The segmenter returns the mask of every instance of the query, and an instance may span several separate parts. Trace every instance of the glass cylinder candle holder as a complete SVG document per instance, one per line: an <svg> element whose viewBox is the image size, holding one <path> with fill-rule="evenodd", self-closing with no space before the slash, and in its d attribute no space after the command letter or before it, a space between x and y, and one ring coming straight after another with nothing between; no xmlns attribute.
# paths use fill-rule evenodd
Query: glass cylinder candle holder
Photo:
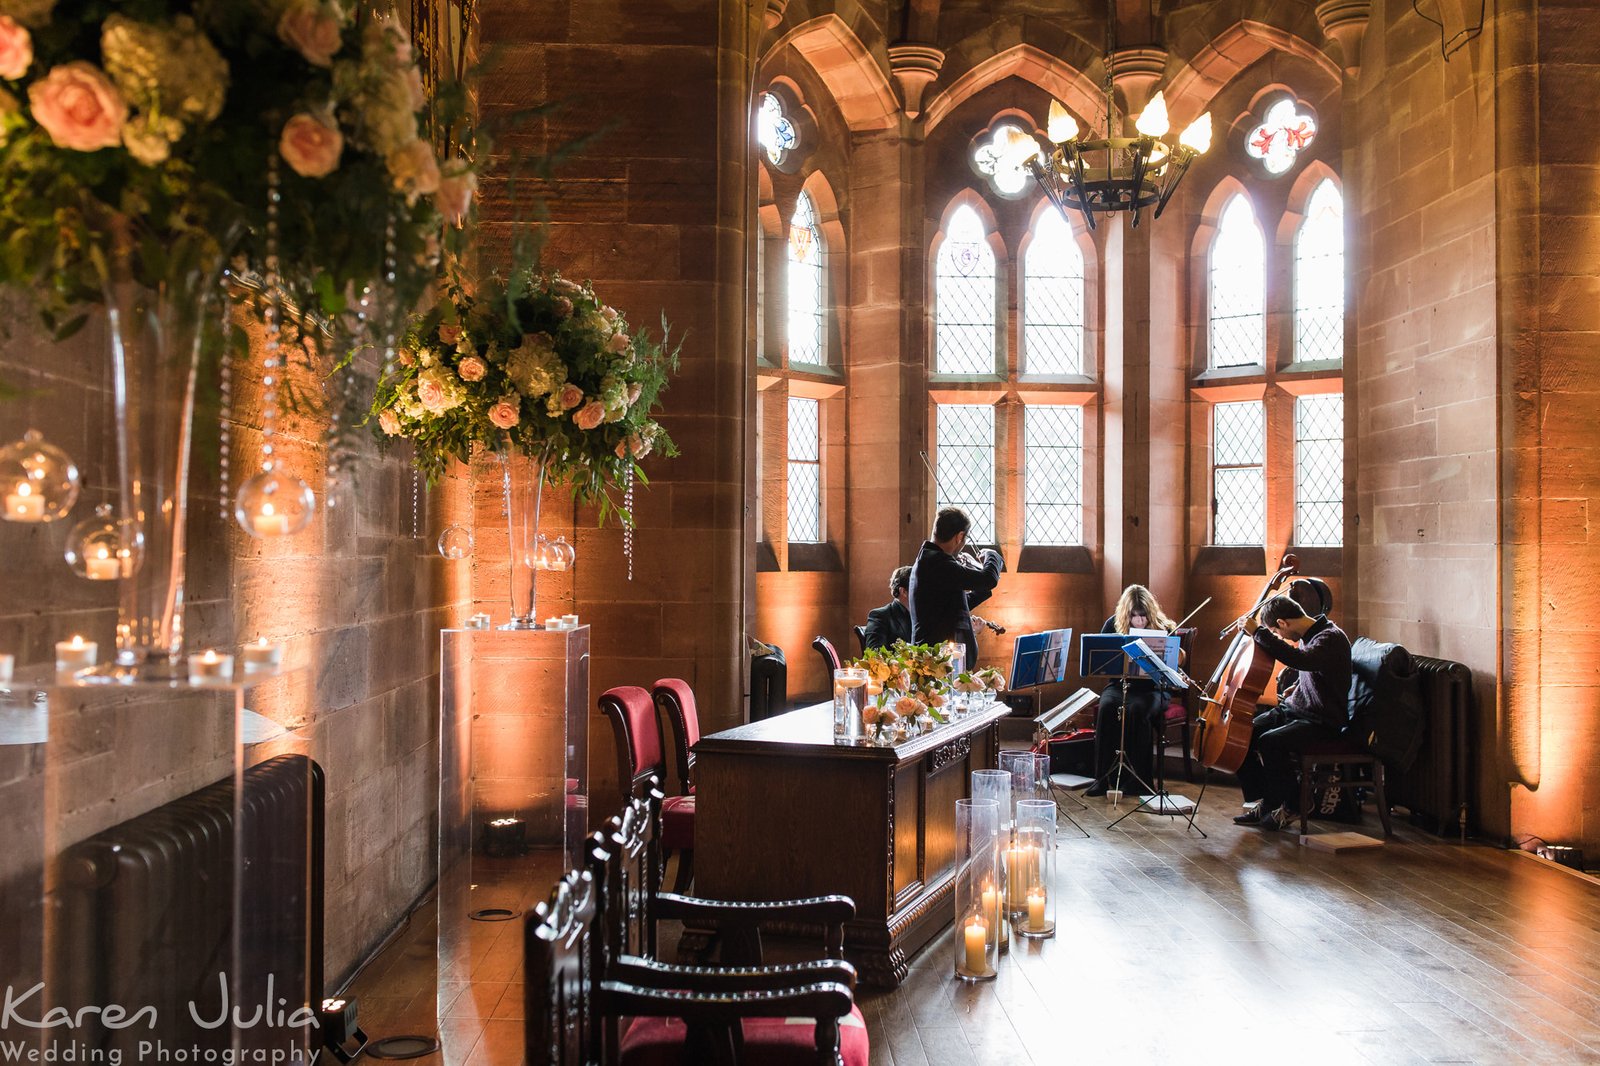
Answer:
<svg viewBox="0 0 1600 1066"><path fill-rule="evenodd" d="M1014 809L1012 794L1012 776L1008 771L999 769L974 770L971 775L971 794L973 799L988 799L997 802L1000 807L1000 830L1003 836L1009 836L1011 828Z"/></svg>
<svg viewBox="0 0 1600 1066"><path fill-rule="evenodd" d="M1026 938L1048 938L1054 936L1054 862L1056 851L1056 831L1057 809L1052 799L1023 799L1018 802L1012 848L1015 852L1015 864L1007 895L1011 924L1015 932Z"/></svg>
<svg viewBox="0 0 1600 1066"><path fill-rule="evenodd" d="M974 798L956 800L956 873L953 892L956 918L955 971L959 978L969 981L986 981L996 978L1002 918L998 854L1000 839L999 823L1001 808L995 800Z"/></svg>
<svg viewBox="0 0 1600 1066"><path fill-rule="evenodd" d="M863 716L868 678L867 669L860 667L846 667L834 671L833 735L836 743L854 743L863 736Z"/></svg>
<svg viewBox="0 0 1600 1066"><path fill-rule="evenodd" d="M1051 799L1049 792L1049 755L1027 750L1004 750L999 753L1000 768L1011 774L1011 790L1014 818L1016 805L1026 799Z"/></svg>

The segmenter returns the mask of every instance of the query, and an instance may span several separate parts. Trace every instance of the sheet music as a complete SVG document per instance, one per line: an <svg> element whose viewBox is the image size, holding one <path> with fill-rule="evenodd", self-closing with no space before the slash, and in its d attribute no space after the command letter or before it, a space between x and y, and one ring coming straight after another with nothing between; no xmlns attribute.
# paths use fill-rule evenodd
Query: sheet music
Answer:
<svg viewBox="0 0 1600 1066"><path fill-rule="evenodd" d="M1158 658L1164 661L1170 661L1167 652L1167 645L1169 641L1176 643L1178 638L1169 634L1164 630L1142 629L1134 628L1129 630L1128 637L1142 640L1151 652Z"/></svg>
<svg viewBox="0 0 1600 1066"><path fill-rule="evenodd" d="M1132 660L1143 670L1158 680L1181 689L1187 687L1184 677L1162 660L1143 639L1139 637L1124 645L1124 649Z"/></svg>

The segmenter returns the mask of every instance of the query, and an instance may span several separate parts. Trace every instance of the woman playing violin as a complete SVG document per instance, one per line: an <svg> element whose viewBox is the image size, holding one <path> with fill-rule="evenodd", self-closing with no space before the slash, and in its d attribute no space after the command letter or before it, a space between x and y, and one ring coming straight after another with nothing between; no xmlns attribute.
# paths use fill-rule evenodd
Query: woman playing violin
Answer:
<svg viewBox="0 0 1600 1066"><path fill-rule="evenodd" d="M1167 691L1146 677L1112 680L1102 691L1096 717L1095 738L1095 783L1084 793L1091 797L1104 795L1110 783L1108 779L1118 748L1122 749L1129 768L1146 784L1152 781L1153 736L1152 729L1155 716L1164 711L1168 701ZM1127 587L1120 596L1113 614L1102 627L1102 632L1128 634L1133 631L1155 629L1172 633L1177 627L1165 614L1153 594L1144 586L1135 584Z"/></svg>

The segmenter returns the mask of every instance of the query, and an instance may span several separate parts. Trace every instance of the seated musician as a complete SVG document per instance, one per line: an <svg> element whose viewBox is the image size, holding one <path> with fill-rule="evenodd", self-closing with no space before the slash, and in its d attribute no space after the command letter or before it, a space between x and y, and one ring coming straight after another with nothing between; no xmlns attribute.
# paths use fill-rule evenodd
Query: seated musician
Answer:
<svg viewBox="0 0 1600 1066"><path fill-rule="evenodd" d="M915 644L936 644L954 640L965 647L964 661L969 668L977 665L977 644L970 607L988 598L998 583L1004 564L999 553L990 548L974 555L967 542L972 520L962 509L947 507L937 512L930 541L924 542L912 567L909 588L909 603Z"/></svg>
<svg viewBox="0 0 1600 1066"><path fill-rule="evenodd" d="M864 649L891 647L896 641L911 642L913 633L912 622L908 603L911 566L902 566L893 571L890 582L891 602L869 612L865 628Z"/></svg>
<svg viewBox="0 0 1600 1066"><path fill-rule="evenodd" d="M1168 702L1168 691L1149 678L1141 676L1112 681L1102 690L1095 723L1095 781L1084 795L1092 797L1104 795L1112 783L1109 779L1117 749L1123 749L1129 769L1153 789L1153 725L1155 718L1164 712ZM1101 632L1127 634L1134 629L1161 629L1172 633L1176 626L1165 614L1153 594L1142 585L1130 585L1121 594L1112 617L1107 620ZM1125 790L1129 780L1117 785Z"/></svg>
<svg viewBox="0 0 1600 1066"><path fill-rule="evenodd" d="M1307 616L1313 618L1331 613L1333 604L1332 595L1326 583L1319 579L1302 577L1293 579L1285 593L1300 606ZM1278 673L1275 686L1279 704L1284 701L1294 686L1298 677L1298 671L1292 667L1285 666ZM1262 706L1257 713L1267 709Z"/></svg>
<svg viewBox="0 0 1600 1066"><path fill-rule="evenodd" d="M1253 720L1250 746L1237 774L1246 802L1255 802L1255 808L1234 819L1235 823L1275 831L1299 816L1291 809L1295 786L1297 753L1308 743L1337 738L1348 721L1348 695L1351 679L1351 645L1347 635L1323 615L1312 618L1287 594L1271 597L1244 625L1260 650L1278 662L1299 672L1297 680L1278 707L1257 715Z"/></svg>

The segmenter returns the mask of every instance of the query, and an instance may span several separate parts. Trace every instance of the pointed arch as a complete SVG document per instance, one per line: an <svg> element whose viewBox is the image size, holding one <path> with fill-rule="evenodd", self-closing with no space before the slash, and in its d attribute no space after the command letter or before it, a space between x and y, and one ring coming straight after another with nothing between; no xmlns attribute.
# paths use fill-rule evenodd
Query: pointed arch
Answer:
<svg viewBox="0 0 1600 1066"><path fill-rule="evenodd" d="M1001 353L999 299L1001 280L1000 264L1005 250L992 212L982 197L969 188L954 196L947 205L930 249L933 337L932 368L935 373L986 375L996 373Z"/></svg>
<svg viewBox="0 0 1600 1066"><path fill-rule="evenodd" d="M1079 69L1030 43L1021 43L979 61L960 75L924 109L926 127L929 133L962 104L985 89L1010 77L1017 77L1036 85L1056 98L1080 116L1093 116L1102 105L1102 99L1095 84ZM1086 64L1094 58L1091 49L1084 59Z"/></svg>
<svg viewBox="0 0 1600 1066"><path fill-rule="evenodd" d="M1207 335L1207 364L1212 369L1265 365L1265 239L1253 202L1242 188L1222 202L1213 230L1213 236L1205 250Z"/></svg>
<svg viewBox="0 0 1600 1066"><path fill-rule="evenodd" d="M889 129L898 123L899 105L885 69L839 15L829 13L801 23L780 37L763 56L763 61L790 46L812 69L828 89L850 129L854 132Z"/></svg>
<svg viewBox="0 0 1600 1066"><path fill-rule="evenodd" d="M1299 213L1303 219L1293 238L1293 286L1294 362L1343 361L1346 301L1345 216L1342 190L1333 175L1323 176L1309 191Z"/></svg>
<svg viewBox="0 0 1600 1066"><path fill-rule="evenodd" d="M1082 374L1088 360L1087 279L1086 258L1076 227L1044 198L1031 217L1029 228L1018 248L1020 332L1019 367L1029 377Z"/></svg>
<svg viewBox="0 0 1600 1066"><path fill-rule="evenodd" d="M1251 19L1241 19L1214 36L1179 69L1166 84L1165 95L1174 128L1181 128L1207 110L1212 100L1239 74L1268 53L1285 52L1309 61L1325 74L1335 88L1342 84L1342 72L1338 64L1308 37L1287 29Z"/></svg>

